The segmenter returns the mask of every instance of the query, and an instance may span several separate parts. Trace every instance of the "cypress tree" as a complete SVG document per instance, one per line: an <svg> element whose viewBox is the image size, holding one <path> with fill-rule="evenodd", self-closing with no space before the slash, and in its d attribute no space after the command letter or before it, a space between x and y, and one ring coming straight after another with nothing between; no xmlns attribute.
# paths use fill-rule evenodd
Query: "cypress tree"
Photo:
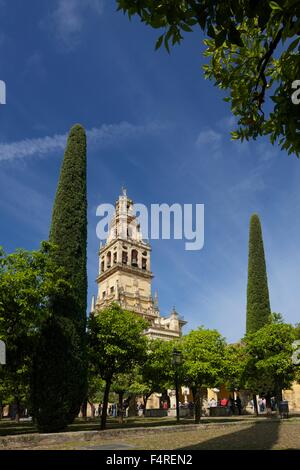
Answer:
<svg viewBox="0 0 300 470"><path fill-rule="evenodd" d="M247 309L246 332L251 333L255 332L269 322L271 311L270 306L268 286L266 267L264 250L261 226L259 216L253 213L250 220L249 243L248 274L247 297Z"/></svg>
<svg viewBox="0 0 300 470"><path fill-rule="evenodd" d="M51 229L50 230L50 242L58 246L56 255L57 263L65 268L67 279L71 282L73 287L74 309L71 313L73 319L79 321L85 328L87 301L87 270L86 266L87 258L86 252L87 248L87 201L86 178L86 136L83 127L77 124L71 128L68 139L53 209Z"/></svg>
<svg viewBox="0 0 300 470"><path fill-rule="evenodd" d="M52 316L41 332L41 339L35 359L33 382L33 406L35 418L40 430L48 432L61 430L68 424L72 422L78 413L86 392L86 343L85 333L86 323L87 289L86 253L87 247L87 201L86 178L86 138L85 131L82 126L76 125L71 128L68 138L53 209L49 240L57 247L53 260L64 269L65 279L72 285L69 295L57 295L51 299Z"/></svg>

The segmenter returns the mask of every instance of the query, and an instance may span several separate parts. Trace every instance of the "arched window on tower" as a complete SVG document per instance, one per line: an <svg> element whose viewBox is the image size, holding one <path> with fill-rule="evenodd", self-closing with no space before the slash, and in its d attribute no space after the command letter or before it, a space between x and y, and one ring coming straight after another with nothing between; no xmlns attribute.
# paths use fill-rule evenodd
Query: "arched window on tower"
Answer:
<svg viewBox="0 0 300 470"><path fill-rule="evenodd" d="M133 249L131 252L131 265L135 267L138 267L138 254L137 250Z"/></svg>
<svg viewBox="0 0 300 470"><path fill-rule="evenodd" d="M122 262L123 264L127 264L128 260L128 255L126 251L122 251Z"/></svg>
<svg viewBox="0 0 300 470"><path fill-rule="evenodd" d="M111 266L111 254L110 250L107 254L107 268L110 268Z"/></svg>
<svg viewBox="0 0 300 470"><path fill-rule="evenodd" d="M101 271L103 274L104 270L104 259L102 259L101 262Z"/></svg>
<svg viewBox="0 0 300 470"><path fill-rule="evenodd" d="M142 268L143 270L147 270L147 259L146 258L142 258Z"/></svg>
<svg viewBox="0 0 300 470"><path fill-rule="evenodd" d="M116 264L117 262L117 251L115 251L113 255L113 264Z"/></svg>

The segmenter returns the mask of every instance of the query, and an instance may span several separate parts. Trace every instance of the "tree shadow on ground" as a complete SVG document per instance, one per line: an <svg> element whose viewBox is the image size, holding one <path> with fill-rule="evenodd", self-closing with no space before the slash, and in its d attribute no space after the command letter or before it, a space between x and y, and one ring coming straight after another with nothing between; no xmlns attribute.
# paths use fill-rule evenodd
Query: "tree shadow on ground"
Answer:
<svg viewBox="0 0 300 470"><path fill-rule="evenodd" d="M7 422L0 421L0 436L5 436L22 434L35 433L37 432L37 430L33 425L32 423L23 423Z"/></svg>
<svg viewBox="0 0 300 470"><path fill-rule="evenodd" d="M265 450L272 449L273 445L277 442L279 435L279 430L281 423L278 421L271 421L269 422L258 422L250 425L245 429L240 428L230 433L222 434L218 436L190 446L186 446L175 450ZM226 432L226 427L224 426L224 432ZM236 428L233 424L232 429Z"/></svg>

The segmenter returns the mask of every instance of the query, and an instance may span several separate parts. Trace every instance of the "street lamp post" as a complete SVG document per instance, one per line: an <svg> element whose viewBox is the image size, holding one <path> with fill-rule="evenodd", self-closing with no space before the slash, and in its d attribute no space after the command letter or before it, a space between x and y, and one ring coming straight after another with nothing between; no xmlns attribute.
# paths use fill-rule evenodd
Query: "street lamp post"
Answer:
<svg viewBox="0 0 300 470"><path fill-rule="evenodd" d="M181 361L181 352L174 348L173 351L173 364L175 367L175 380L176 400L176 420L178 424L179 422L179 390L178 371L178 365L180 365Z"/></svg>

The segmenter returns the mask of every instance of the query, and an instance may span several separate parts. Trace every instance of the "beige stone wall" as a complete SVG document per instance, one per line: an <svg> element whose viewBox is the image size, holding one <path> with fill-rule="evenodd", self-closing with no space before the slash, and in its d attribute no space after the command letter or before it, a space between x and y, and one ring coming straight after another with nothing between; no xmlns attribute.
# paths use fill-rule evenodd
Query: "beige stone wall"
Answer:
<svg viewBox="0 0 300 470"><path fill-rule="evenodd" d="M108 300L112 300L116 291L118 283L119 290L124 289L127 303L128 303L128 306L134 306L136 290L138 289L140 296L140 300L144 309L146 309L152 306L151 301L151 283L150 279L143 278L130 273L126 273L121 271L117 271L112 274L98 286L98 294L97 303L101 303L103 300L103 292L105 292L105 298ZM112 286L114 289L114 293L111 293ZM146 299L142 298L146 296Z"/></svg>
<svg viewBox="0 0 300 470"><path fill-rule="evenodd" d="M294 382L292 388L292 389L283 391L283 398L284 400L288 400L289 404L289 407L290 411L300 411L300 384Z"/></svg>

